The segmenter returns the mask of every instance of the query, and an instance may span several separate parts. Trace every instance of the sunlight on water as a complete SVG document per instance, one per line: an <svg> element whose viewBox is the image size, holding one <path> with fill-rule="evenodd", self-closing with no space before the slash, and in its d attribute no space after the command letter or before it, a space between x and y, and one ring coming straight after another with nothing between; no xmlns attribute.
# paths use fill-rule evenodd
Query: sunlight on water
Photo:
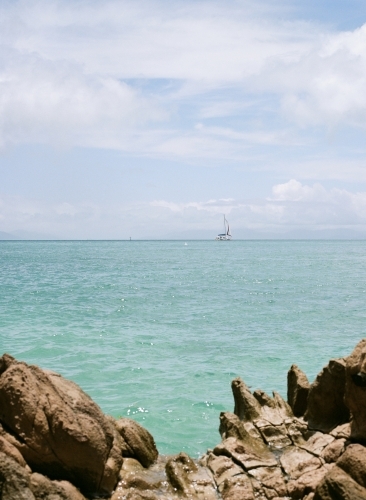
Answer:
<svg viewBox="0 0 366 500"><path fill-rule="evenodd" d="M128 416L137 420L152 432L161 453L172 453L184 450L193 455L198 455L219 442L219 412L233 409L230 384L233 378L240 376L254 389L259 387L269 392L274 389L286 397L286 375L291 363L297 363L312 380L329 358L347 355L364 335L366 279L366 243L361 241L234 241L230 242L200 241L180 242L7 242L0 242L1 270L0 306L1 310L0 339L1 350L23 360L57 371L76 382L95 399L105 412L114 416Z"/></svg>

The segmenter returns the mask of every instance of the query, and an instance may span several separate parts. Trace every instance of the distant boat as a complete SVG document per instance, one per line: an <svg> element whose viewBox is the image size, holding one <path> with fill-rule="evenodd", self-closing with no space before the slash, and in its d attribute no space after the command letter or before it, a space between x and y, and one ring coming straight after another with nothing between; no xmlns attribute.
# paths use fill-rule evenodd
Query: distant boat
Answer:
<svg viewBox="0 0 366 500"><path fill-rule="evenodd" d="M230 233L230 229L229 224L224 214L224 232L216 236L215 240L222 241L229 241L233 238L232 237Z"/></svg>

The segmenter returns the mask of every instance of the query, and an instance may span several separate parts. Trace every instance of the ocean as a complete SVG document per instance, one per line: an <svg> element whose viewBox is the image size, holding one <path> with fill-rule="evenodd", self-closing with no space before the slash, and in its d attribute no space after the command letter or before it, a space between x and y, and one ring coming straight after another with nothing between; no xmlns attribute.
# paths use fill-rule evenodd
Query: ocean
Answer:
<svg viewBox="0 0 366 500"><path fill-rule="evenodd" d="M100 406L104 412L115 417L126 416L138 421L153 434L161 455L185 451L195 458L221 441L218 431L220 411L233 411L231 380L239 375L252 389L261 388L270 394L273 389L286 397L287 371L294 362L313 380L329 359L348 355L359 340L365 336L366 314L366 241L271 241L0 241L0 354L7 352L20 360L56 371L80 385Z"/></svg>

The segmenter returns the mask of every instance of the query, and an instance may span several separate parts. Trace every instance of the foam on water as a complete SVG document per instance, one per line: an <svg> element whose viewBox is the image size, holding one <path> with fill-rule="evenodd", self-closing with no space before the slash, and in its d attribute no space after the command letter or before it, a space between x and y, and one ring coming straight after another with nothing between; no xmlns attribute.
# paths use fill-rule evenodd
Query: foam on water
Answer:
<svg viewBox="0 0 366 500"><path fill-rule="evenodd" d="M18 358L59 372L78 383L109 415L134 417L153 433L161 453L173 453L184 450L194 456L219 442L218 428L220 411L233 410L230 382L234 377L241 376L252 389L259 387L269 392L274 389L286 396L286 373L292 363L297 363L312 379L330 358L347 355L365 332L366 241L238 241L226 242L206 241L118 242L5 242L0 242L0 349Z"/></svg>

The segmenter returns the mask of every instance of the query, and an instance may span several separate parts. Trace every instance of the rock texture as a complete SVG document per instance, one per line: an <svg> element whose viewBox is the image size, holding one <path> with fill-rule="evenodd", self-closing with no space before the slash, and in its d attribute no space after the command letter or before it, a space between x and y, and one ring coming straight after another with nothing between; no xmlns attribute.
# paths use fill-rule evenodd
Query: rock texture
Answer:
<svg viewBox="0 0 366 500"><path fill-rule="evenodd" d="M112 500L177 500L181 499L214 500L366 500L366 339L359 343L349 357L330 361L311 385L296 364L288 371L288 403L276 392L271 396L260 390L252 392L240 378L233 379L234 412L221 412L220 419L221 442L197 461L183 453L169 457L159 456L153 437L141 425L127 418L116 420L103 414L100 409L78 386L56 374L17 361L7 354L0 358L0 500L83 500L103 497Z"/></svg>

